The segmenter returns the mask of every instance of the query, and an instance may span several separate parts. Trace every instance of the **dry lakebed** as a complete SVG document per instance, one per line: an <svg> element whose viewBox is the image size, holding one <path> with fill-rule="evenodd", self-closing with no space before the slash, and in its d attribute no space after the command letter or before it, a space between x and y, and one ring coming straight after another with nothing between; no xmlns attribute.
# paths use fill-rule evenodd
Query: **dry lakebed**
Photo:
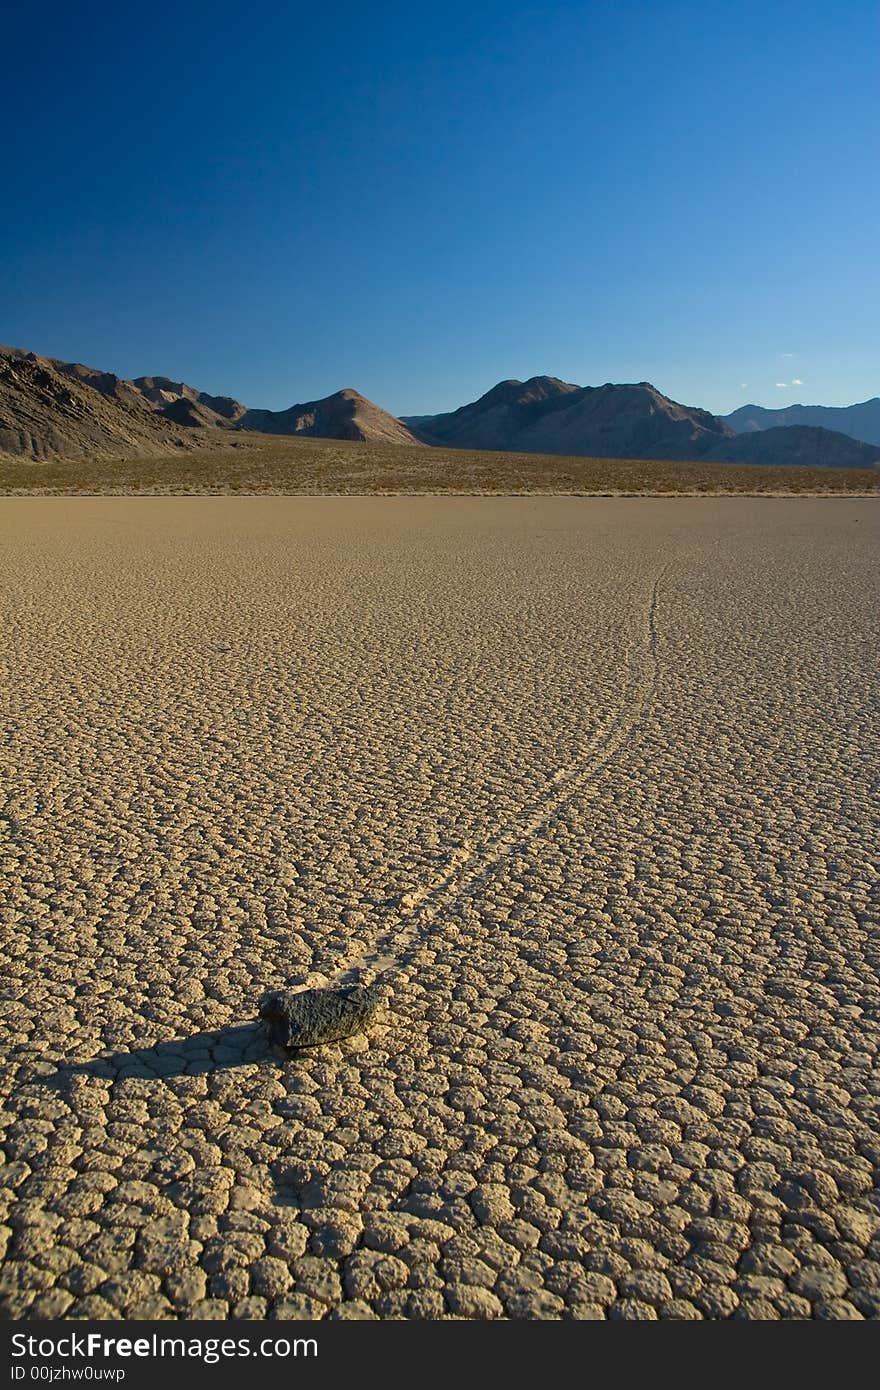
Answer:
<svg viewBox="0 0 880 1390"><path fill-rule="evenodd" d="M870 498L260 497L7 497L1 506L3 787L0 793L0 1096L2 1304L6 1318L433 1319L880 1318L880 931L877 872L880 861L880 501ZM361 983L382 991L382 1008L353 1036L278 1057L257 1015L267 992Z"/></svg>

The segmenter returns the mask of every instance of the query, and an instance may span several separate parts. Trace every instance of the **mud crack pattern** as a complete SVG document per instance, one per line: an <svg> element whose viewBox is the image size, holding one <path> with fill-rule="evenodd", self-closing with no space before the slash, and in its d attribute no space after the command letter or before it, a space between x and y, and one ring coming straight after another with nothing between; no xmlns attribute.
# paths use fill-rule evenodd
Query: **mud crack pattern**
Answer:
<svg viewBox="0 0 880 1390"><path fill-rule="evenodd" d="M878 503L859 500L10 498L2 519L0 961L3 976L0 1209L3 1310L11 1318L876 1318L880 1314L878 792ZM264 989L337 978L412 928L384 1024L369 1035L280 1066L252 1021Z"/></svg>

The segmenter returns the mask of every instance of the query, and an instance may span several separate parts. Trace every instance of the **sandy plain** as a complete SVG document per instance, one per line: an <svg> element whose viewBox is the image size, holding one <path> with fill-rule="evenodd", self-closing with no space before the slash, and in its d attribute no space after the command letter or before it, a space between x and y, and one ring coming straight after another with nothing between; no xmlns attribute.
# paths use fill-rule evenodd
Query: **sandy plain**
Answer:
<svg viewBox="0 0 880 1390"><path fill-rule="evenodd" d="M3 583L0 963L3 975L0 1212L5 1316L19 1318L880 1318L880 1093L878 699L880 507L875 499L271 498L18 498L5 499L0 523ZM254 1020L261 993L278 985L337 981L403 956L387 983L388 1012L371 1034L281 1063L268 1056Z"/></svg>

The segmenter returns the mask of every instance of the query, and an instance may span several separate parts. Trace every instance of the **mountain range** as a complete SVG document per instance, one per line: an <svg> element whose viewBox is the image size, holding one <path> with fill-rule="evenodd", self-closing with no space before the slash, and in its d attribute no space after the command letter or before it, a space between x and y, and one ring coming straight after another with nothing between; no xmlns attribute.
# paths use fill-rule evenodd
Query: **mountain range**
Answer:
<svg viewBox="0 0 880 1390"><path fill-rule="evenodd" d="M398 419L350 388L280 411L249 408L230 397L213 395L162 375L123 379L112 373L18 349L0 348L0 453L36 458L156 456L231 440L245 432L358 441L384 445L424 445L463 449L595 457L869 468L880 467L880 450L875 442L861 442L841 432L796 421L761 423L781 413L748 406L725 419L669 399L648 382L582 387L548 376L502 381L478 399L451 412ZM847 411L821 407L791 407L842 415ZM847 408L862 412L880 401Z"/></svg>
<svg viewBox="0 0 880 1390"><path fill-rule="evenodd" d="M504 380L476 401L450 413L402 418L422 443L460 448L604 457L836 467L871 468L880 463L880 449L830 429L796 426L738 433L732 421L670 400L648 382L581 387L545 375L524 381Z"/></svg>
<svg viewBox="0 0 880 1390"><path fill-rule="evenodd" d="M874 397L864 402L845 407L833 407L798 404L778 409L770 409L754 405L746 405L722 418L738 433L758 432L778 427L800 426L817 427L846 434L857 440L880 446L880 397Z"/></svg>
<svg viewBox="0 0 880 1390"><path fill-rule="evenodd" d="M708 412L671 401L649 383L581 387L542 375L523 382L512 380L501 382L478 400L451 413L425 417L404 417L404 421L423 443L451 447L551 454L667 459L704 458L718 442L734 435L733 430Z"/></svg>

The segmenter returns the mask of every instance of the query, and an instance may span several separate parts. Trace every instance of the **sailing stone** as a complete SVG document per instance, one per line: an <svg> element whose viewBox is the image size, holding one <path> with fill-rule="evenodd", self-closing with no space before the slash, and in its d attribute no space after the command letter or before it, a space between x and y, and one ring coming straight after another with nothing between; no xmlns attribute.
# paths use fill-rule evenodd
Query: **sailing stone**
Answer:
<svg viewBox="0 0 880 1390"><path fill-rule="evenodd" d="M260 1005L259 1016L267 1024L270 1042L289 1055L300 1049L338 1041L365 1030L375 1018L383 1002L379 990L363 986L353 986L345 989L312 989L300 991L276 991L265 997Z"/></svg>

